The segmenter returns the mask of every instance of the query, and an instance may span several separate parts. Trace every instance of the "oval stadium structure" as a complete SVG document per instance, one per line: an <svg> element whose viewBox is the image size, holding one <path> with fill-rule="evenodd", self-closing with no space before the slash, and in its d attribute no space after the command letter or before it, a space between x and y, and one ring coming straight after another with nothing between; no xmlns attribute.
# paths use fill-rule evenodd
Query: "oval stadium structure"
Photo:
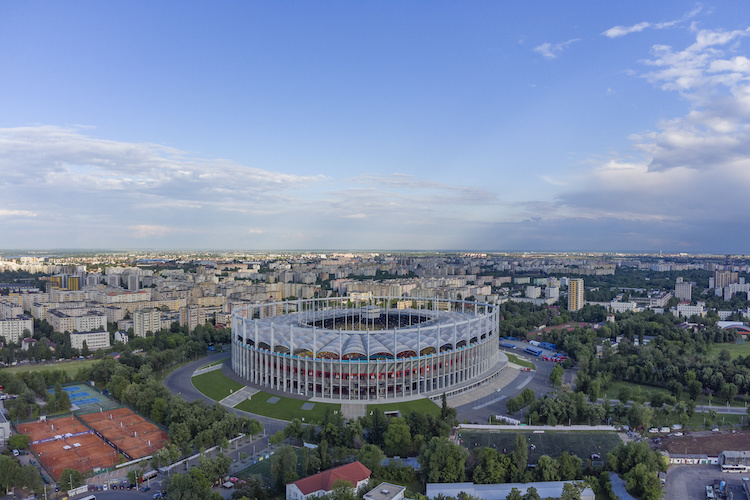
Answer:
<svg viewBox="0 0 750 500"><path fill-rule="evenodd" d="M345 401L356 401L440 396L443 392L449 395L467 390L496 376L507 363L507 357L499 351L497 308L492 304L439 299L398 299L375 297L365 302L354 302L345 297L275 302L248 306L232 311L232 370L253 385L302 396Z"/></svg>

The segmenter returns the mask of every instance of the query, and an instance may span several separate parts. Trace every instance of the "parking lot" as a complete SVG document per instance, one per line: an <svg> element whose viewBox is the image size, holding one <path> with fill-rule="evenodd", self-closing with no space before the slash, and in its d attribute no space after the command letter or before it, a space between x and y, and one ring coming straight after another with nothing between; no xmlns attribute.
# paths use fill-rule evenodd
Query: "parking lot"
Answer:
<svg viewBox="0 0 750 500"><path fill-rule="evenodd" d="M665 500L706 499L705 487L716 479L727 481L728 497L734 500L743 500L747 498L742 487L742 474L722 473L719 465L684 465L668 467Z"/></svg>

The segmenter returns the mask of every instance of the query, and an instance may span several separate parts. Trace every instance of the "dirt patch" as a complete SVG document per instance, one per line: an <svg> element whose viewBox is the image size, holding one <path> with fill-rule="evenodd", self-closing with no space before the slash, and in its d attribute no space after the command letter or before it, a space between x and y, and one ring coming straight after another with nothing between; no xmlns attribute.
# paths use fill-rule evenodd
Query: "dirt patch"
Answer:
<svg viewBox="0 0 750 500"><path fill-rule="evenodd" d="M672 454L704 454L710 456L716 456L723 451L745 451L750 450L750 431L720 432L709 432L693 432L685 436L664 438L659 447L661 450L665 450Z"/></svg>

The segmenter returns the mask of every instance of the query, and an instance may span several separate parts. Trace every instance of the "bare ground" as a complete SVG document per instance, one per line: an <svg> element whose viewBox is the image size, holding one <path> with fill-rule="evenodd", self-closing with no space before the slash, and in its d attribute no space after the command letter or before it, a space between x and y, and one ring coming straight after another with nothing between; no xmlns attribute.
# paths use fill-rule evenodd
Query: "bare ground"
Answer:
<svg viewBox="0 0 750 500"><path fill-rule="evenodd" d="M663 439L658 448L667 451L671 454L704 454L710 456L716 456L723 451L745 451L750 450L750 431L725 431L719 432L702 431L698 432L691 432L687 435L678 437L668 437Z"/></svg>

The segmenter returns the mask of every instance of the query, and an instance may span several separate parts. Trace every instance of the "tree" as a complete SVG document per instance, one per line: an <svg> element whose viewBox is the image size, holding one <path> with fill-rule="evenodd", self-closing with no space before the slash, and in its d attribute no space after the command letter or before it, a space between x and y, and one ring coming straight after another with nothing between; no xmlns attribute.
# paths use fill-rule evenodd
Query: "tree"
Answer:
<svg viewBox="0 0 750 500"><path fill-rule="evenodd" d="M412 440L409 427L405 420L400 417L393 417L383 436L388 455L393 456L403 456L408 454Z"/></svg>
<svg viewBox="0 0 750 500"><path fill-rule="evenodd" d="M526 494L524 494L523 499L524 500L542 500L535 487L534 488L533 486L528 488Z"/></svg>
<svg viewBox="0 0 750 500"><path fill-rule="evenodd" d="M184 474L177 473L173 475L167 488L167 494L168 498L176 500L203 500L211 497L211 483L200 469L195 468Z"/></svg>
<svg viewBox="0 0 750 500"><path fill-rule="evenodd" d="M561 385L564 373L564 370L559 363L554 366L552 371L550 374L550 381L553 386L557 386Z"/></svg>
<svg viewBox="0 0 750 500"><path fill-rule="evenodd" d="M565 483L563 486L563 490L560 499L563 500L581 500L581 493L583 489L583 483Z"/></svg>
<svg viewBox="0 0 750 500"><path fill-rule="evenodd" d="M378 446L370 444L364 444L357 454L357 460L374 473L376 470L380 469L382 462L385 458L384 454Z"/></svg>
<svg viewBox="0 0 750 500"><path fill-rule="evenodd" d="M468 452L462 447L443 437L433 437L419 455L418 460L422 468L423 474L427 481L432 483L449 482L460 482L464 480L465 476L465 465Z"/></svg>
<svg viewBox="0 0 750 500"><path fill-rule="evenodd" d="M504 455L500 455L492 448L484 447L478 449L477 454L478 454L479 462L474 469L473 474L473 479L476 484L494 484L507 482L510 470L510 458Z"/></svg>
<svg viewBox="0 0 750 500"><path fill-rule="evenodd" d="M54 395L52 403L52 408L53 412L67 411L71 406L69 397L66 391L64 391L60 382L58 382L54 388Z"/></svg>
<svg viewBox="0 0 750 500"><path fill-rule="evenodd" d="M9 438L8 443L8 447L11 449L27 449L29 445L30 441L30 436L22 434L14 434Z"/></svg>
<svg viewBox="0 0 750 500"><path fill-rule="evenodd" d="M661 500L663 491L661 483L656 472L649 470L645 464L640 463L624 475L627 491L643 500Z"/></svg>
<svg viewBox="0 0 750 500"><path fill-rule="evenodd" d="M4 455L0 455L0 487L4 488L7 494L15 484L16 477L20 469L18 462L12 457Z"/></svg>
<svg viewBox="0 0 750 500"><path fill-rule="evenodd" d="M523 497L521 493L518 489L514 487L514 488L511 489L510 493L506 496L506 500L523 500Z"/></svg>
<svg viewBox="0 0 750 500"><path fill-rule="evenodd" d="M85 357L87 357L90 355L90 351L86 341L84 340L82 344L81 355Z"/></svg>
<svg viewBox="0 0 750 500"><path fill-rule="evenodd" d="M298 478L297 472L297 457L291 446L285 445L281 445L277 450L272 457L272 477L279 491L283 491L286 483L294 481Z"/></svg>
<svg viewBox="0 0 750 500"><path fill-rule="evenodd" d="M536 466L537 476L540 481L557 481L560 479L558 462L547 455L542 455L539 459Z"/></svg>
<svg viewBox="0 0 750 500"><path fill-rule="evenodd" d="M557 459L559 466L560 480L569 480L576 479L581 473L582 459L576 456L570 454L566 451L561 454Z"/></svg>
<svg viewBox="0 0 750 500"><path fill-rule="evenodd" d="M83 474L79 471L75 469L64 469L62 472L60 477L61 489L66 490L70 490L78 487L84 484L84 478Z"/></svg>
<svg viewBox="0 0 750 500"><path fill-rule="evenodd" d="M21 466L15 476L16 487L17 486L28 489L28 490L38 492L42 489L43 482L40 473L35 466L31 465Z"/></svg>
<svg viewBox="0 0 750 500"><path fill-rule="evenodd" d="M521 480L527 468L528 451L525 436L519 432L516 436L514 451L512 453L512 462L516 470L516 476L513 480Z"/></svg>

